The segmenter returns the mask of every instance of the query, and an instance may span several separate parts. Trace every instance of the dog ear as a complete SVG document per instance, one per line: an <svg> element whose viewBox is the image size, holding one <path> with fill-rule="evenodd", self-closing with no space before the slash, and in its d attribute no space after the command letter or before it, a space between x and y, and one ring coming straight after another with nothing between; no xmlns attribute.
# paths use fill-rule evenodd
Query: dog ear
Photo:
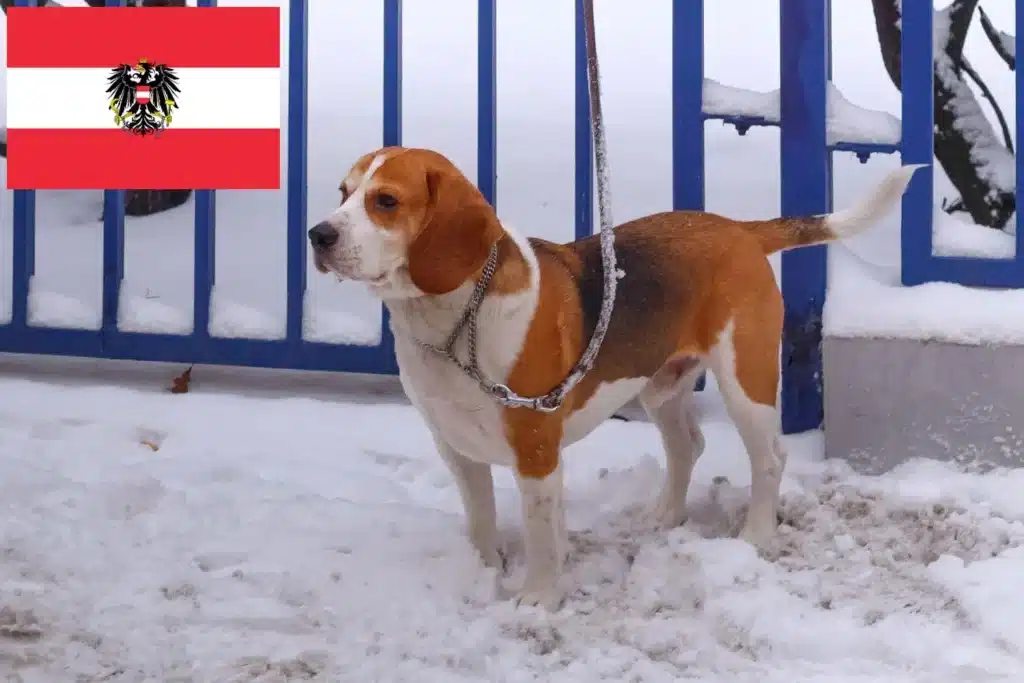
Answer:
<svg viewBox="0 0 1024 683"><path fill-rule="evenodd" d="M409 276L414 285L427 295L441 295L455 290L485 265L492 247L502 234L502 229L492 208L478 191L462 175L446 170L428 169L427 174L429 204L426 223L409 247L407 257Z"/></svg>

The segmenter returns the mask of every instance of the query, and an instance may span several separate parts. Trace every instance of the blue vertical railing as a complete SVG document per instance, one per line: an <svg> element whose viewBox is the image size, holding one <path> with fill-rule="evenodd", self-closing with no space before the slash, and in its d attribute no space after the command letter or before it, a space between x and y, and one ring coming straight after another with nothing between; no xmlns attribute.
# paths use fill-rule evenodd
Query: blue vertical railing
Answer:
<svg viewBox="0 0 1024 683"><path fill-rule="evenodd" d="M216 285L216 264L215 255L216 233L216 194L214 190L196 189L195 194L194 263L193 280L193 321L192 334L196 339L198 344L208 344L210 335L210 320L213 290ZM197 7L217 7L217 0L197 0Z"/></svg>
<svg viewBox="0 0 1024 683"><path fill-rule="evenodd" d="M781 126L782 213L786 215L818 214L832 210L831 156L834 151L854 152L863 158L874 153L901 153L904 163L925 163L930 167L916 174L903 200L903 279L909 285L938 279L996 287L1024 287L1024 239L1018 239L1015 262L932 255L933 173L932 2L903 3L902 46L903 134L899 144L829 141L826 128L827 86L831 76L830 0L780 0L781 120L739 113L703 112L704 54L704 0L674 0L672 19L672 206L676 209L704 209L705 177L704 121L715 118L734 124L741 133L751 126ZM31 324L30 291L35 266L36 196L33 190L14 191L11 323L0 326L0 351L219 364L380 373L397 372L386 311L383 317L381 343L375 347L308 342L303 337L307 272L308 98L308 0L290 0L288 5L287 210L285 339L280 340L226 339L210 335L211 302L215 279L216 194L202 189L195 191L193 331L186 335L127 333L118 329L121 284L124 278L124 190L104 191L101 329L95 330L45 328ZM785 432L816 428L821 422L821 324L827 281L825 247L816 247L783 254L782 289L785 297L786 319L782 353L783 386L781 394ZM477 183L488 201L497 202L496 0L478 0ZM594 174L582 1L576 0L575 47L575 120L574 233L579 239L594 231ZM383 146L402 144L402 0L383 0ZM1022 111L1021 74L1016 72L1018 112ZM35 0L14 0L17 7L36 5ZM1017 12L1017 36L1024 30L1024 20ZM197 0L200 7L216 6L216 0ZM108 6L120 6L125 0L105 0Z"/></svg>
<svg viewBox="0 0 1024 683"><path fill-rule="evenodd" d="M926 163L927 167L916 172L904 196L902 205L901 242L902 256L902 277L905 284L916 284L928 281L928 266L932 262L933 180L933 89L932 2L924 3L905 3L902 9L901 77L902 111L901 155L904 163Z"/></svg>
<svg viewBox="0 0 1024 683"><path fill-rule="evenodd" d="M384 49L383 70L383 118L382 145L387 146L397 146L402 144L403 132L402 23L402 0L384 0L384 21L383 44ZM384 354L386 372L398 372L393 353L394 342L391 330L388 311L385 307L382 311L381 349Z"/></svg>
<svg viewBox="0 0 1024 683"><path fill-rule="evenodd" d="M478 73L477 114L477 184L482 194L491 204L496 206L497 194L497 128L496 124L497 110L497 52L497 0L478 0L478 50L477 69Z"/></svg>
<svg viewBox="0 0 1024 683"><path fill-rule="evenodd" d="M704 0L674 0L672 16L672 172L672 207L676 210L703 210L705 206L705 145L703 103L704 59Z"/></svg>
<svg viewBox="0 0 1024 683"><path fill-rule="evenodd" d="M34 190L14 190L13 195L12 278L12 316L8 327L13 331L23 331L28 327L30 285L35 272L35 237L36 215L36 196ZM35 4L35 0L14 0L14 7L27 7Z"/></svg>
<svg viewBox="0 0 1024 683"><path fill-rule="evenodd" d="M289 7L288 46L287 190L286 301L286 338L294 345L302 344L307 272L307 252L306 234L307 226L308 146L308 26L309 20L307 0L292 0Z"/></svg>
<svg viewBox="0 0 1024 683"><path fill-rule="evenodd" d="M826 87L831 77L830 38L830 0L780 0L781 158L781 211L786 217L828 213L832 208L832 158L826 130ZM817 427L822 421L821 355L822 315L825 301L827 264L825 247L818 246L782 253L781 286L785 301L785 320L782 350L783 384L781 394L784 432L798 432Z"/></svg>
<svg viewBox="0 0 1024 683"><path fill-rule="evenodd" d="M31 190L14 190L13 195L12 277L12 316L8 327L14 331L21 331L27 328L29 315L28 309L29 303L30 285L35 269L35 231L36 199L35 192Z"/></svg>
<svg viewBox="0 0 1024 683"><path fill-rule="evenodd" d="M580 239L593 233L593 214L595 197L593 193L594 173L593 145L590 127L590 99L587 75L587 52L584 15L584 0L576 0L576 15L574 25L575 66L574 70L575 106L574 208L575 213L574 228L575 239Z"/></svg>
<svg viewBox="0 0 1024 683"><path fill-rule="evenodd" d="M705 210L705 139L703 101L704 61L704 0L675 0L672 9L671 79L672 83L672 204L673 210ZM705 387L705 375L698 379L696 389L701 392Z"/></svg>
<svg viewBox="0 0 1024 683"><path fill-rule="evenodd" d="M121 286L124 276L125 209L124 205L125 193L123 189L106 189L103 194L102 270L101 318L100 339L101 345L117 337ZM124 7L124 0L105 0L106 7Z"/></svg>

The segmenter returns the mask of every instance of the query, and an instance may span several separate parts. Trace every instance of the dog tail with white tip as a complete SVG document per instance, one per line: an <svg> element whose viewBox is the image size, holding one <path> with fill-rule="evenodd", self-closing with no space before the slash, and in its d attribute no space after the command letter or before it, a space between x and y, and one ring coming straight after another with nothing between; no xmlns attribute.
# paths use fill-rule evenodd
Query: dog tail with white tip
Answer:
<svg viewBox="0 0 1024 683"><path fill-rule="evenodd" d="M829 214L814 216L777 218L772 220L742 222L743 226L758 237L766 254L848 238L864 231L871 227L899 203L915 172L925 164L903 166L891 172L870 195L852 207Z"/></svg>

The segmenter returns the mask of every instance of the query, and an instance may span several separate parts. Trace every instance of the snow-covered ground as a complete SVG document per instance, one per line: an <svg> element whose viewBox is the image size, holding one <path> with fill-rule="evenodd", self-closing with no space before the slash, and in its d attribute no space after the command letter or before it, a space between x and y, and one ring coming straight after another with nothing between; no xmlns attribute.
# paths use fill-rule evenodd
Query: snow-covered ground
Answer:
<svg viewBox="0 0 1024 683"><path fill-rule="evenodd" d="M699 398L709 445L694 477L691 523L668 534L645 529L641 514L660 486L662 452L649 424L610 422L569 451L567 478L575 594L557 615L515 608L504 599L522 578L518 499L509 472L496 472L500 515L512 552L508 577L483 569L464 538L458 495L415 411L398 400L361 391L313 391L298 383L277 393L200 382L193 393L170 396L155 384L108 386L109 378L72 382L60 371L28 380L10 376L21 360L0 366L0 680L26 682L276 683L309 679L337 683L571 682L830 683L974 683L1024 680L1024 471L962 472L934 462L912 462L883 477L864 477L821 457L820 433L790 438L779 549L763 558L728 535L742 514L749 478L746 457L712 387ZM499 2L499 210L528 234L569 240L573 222L573 2ZM621 221L670 206L669 0L596 0L616 219ZM979 292L951 285L899 288L899 217L892 214L874 231L831 251L832 279L826 323L832 333L1023 342L1024 293ZM355 157L380 143L380 1L311 2L309 210L311 220L333 205L338 177ZM471 175L475 173L475 0L405 0L405 140L443 150ZM225 192L219 193L214 333L271 337L284 334L284 192ZM39 192L37 266L32 309L38 321L95 328L100 306L100 193ZM192 204L162 215L128 221L123 322L125 328L187 331L191 325ZM745 87L745 106L763 112L778 84L777 0L713 0L706 3L706 74L723 86L706 92L711 106ZM842 135L891 133L900 102L877 57L870 0L833 2L835 94L830 119ZM778 214L778 131L754 128L743 138L717 123L707 124L707 207L748 219ZM307 335L315 339L375 342L379 309L358 287L311 278ZM894 158L836 156L836 206L852 203L899 162ZM941 216L935 239L940 252L1005 256L1012 240ZM1013 79L974 27L967 52L1013 120ZM3 193L0 273L10 273L10 194ZM985 5L997 26L1013 29L1013 2ZM10 275L0 278L0 321L9 313ZM871 121L844 116L852 106L876 111ZM937 171L937 193L949 196L949 182Z"/></svg>
<svg viewBox="0 0 1024 683"><path fill-rule="evenodd" d="M522 578L518 498L508 472L496 476L501 521L514 550L507 579L482 568L464 536L457 491L411 407L292 397L256 398L207 393L179 395L105 386L60 386L3 378L0 395L12 397L0 410L0 671L26 683L72 681L258 683L311 680L345 683L576 681L783 683L950 683L1021 680L1024 673L1024 501L1024 471L971 475L934 463L915 462L881 478L857 477L840 464L820 462L817 435L787 439L792 455L786 479L779 552L763 559L742 542L724 538L739 519L749 480L743 449L713 393L700 399L709 445L695 476L690 524L669 534L652 532L641 519L661 484L661 448L655 431L645 424L610 422L567 453L572 575L578 587L563 611L553 615L513 606L503 598Z"/></svg>

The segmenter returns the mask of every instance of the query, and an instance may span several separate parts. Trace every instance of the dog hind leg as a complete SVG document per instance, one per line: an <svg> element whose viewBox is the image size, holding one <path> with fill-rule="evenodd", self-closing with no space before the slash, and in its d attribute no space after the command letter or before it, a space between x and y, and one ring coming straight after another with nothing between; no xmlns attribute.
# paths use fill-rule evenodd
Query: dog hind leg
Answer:
<svg viewBox="0 0 1024 683"><path fill-rule="evenodd" d="M655 528L668 529L682 525L686 519L686 498L694 467L705 446L704 438L692 406L692 398L695 385L703 369L701 361L691 355L671 359L656 373L639 397L640 402L660 433L666 457L666 476L661 493L647 515Z"/></svg>
<svg viewBox="0 0 1024 683"><path fill-rule="evenodd" d="M781 440L781 426L777 402L779 371L779 340L781 332L781 310L778 316L777 331L774 319L765 321L762 310L753 321L741 312L725 328L710 354L712 367L728 411L741 437L750 460L751 470L751 499L740 537L758 547L765 547L772 539L776 530L779 493L786 456Z"/></svg>

